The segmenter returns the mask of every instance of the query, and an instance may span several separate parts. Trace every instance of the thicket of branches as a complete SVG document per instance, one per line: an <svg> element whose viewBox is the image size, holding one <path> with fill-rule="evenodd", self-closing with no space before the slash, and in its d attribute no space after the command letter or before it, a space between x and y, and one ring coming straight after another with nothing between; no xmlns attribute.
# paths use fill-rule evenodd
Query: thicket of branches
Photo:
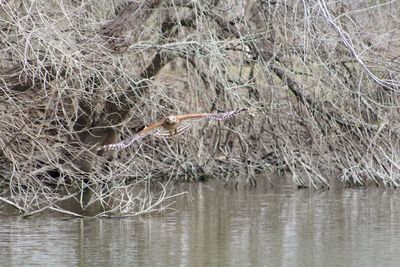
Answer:
<svg viewBox="0 0 400 267"><path fill-rule="evenodd" d="M85 209L95 204L103 207L97 215L135 215L165 208L171 195L169 186L157 182L174 179L195 180L216 177L227 181L240 177L244 180L277 168L287 172L299 186L328 187L333 178L350 185L364 185L371 182L381 185L397 187L400 181L398 96L399 84L399 4L395 1L281 1L111 1L107 0L93 1L9 1L0 1L0 188L1 200L16 207L27 215L46 209L68 212L60 203L67 199L74 199ZM244 115L225 123L199 123L182 138L165 139L148 138L121 152L96 152L98 145L111 143L130 136L148 124L166 115L189 112L217 112L250 106L256 111L254 116Z"/></svg>

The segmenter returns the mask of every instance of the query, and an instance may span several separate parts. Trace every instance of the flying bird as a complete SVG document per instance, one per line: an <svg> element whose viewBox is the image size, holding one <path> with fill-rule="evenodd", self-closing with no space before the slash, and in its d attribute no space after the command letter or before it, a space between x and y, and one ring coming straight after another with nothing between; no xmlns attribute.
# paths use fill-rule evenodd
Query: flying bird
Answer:
<svg viewBox="0 0 400 267"><path fill-rule="evenodd" d="M191 122L198 120L208 119L222 121L233 117L240 113L248 110L247 108L243 108L235 110L221 113L207 113L191 114L175 115L171 115L165 118L146 127L130 138L124 140L120 142L106 145L100 147L96 150L114 150L127 148L131 145L136 141L141 139L151 134L158 136L170 137L181 133L187 130L191 126Z"/></svg>

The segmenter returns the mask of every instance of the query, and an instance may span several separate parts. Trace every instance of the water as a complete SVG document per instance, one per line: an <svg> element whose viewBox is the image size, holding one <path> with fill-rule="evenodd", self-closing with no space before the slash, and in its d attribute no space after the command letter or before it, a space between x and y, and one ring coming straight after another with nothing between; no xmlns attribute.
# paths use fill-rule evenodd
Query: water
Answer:
<svg viewBox="0 0 400 267"><path fill-rule="evenodd" d="M298 190L289 185L271 186L259 179L259 186L254 189L239 187L237 192L233 188L225 189L220 183L202 184L183 184L177 190L189 190L189 196L179 198L174 205L176 211L168 212L163 215L140 218L108 219L82 219L51 215L42 215L25 219L13 216L0 216L0 265L5 266L398 266L398 256L400 252L400 199L398 190L377 188L355 189L333 189L328 191Z"/></svg>

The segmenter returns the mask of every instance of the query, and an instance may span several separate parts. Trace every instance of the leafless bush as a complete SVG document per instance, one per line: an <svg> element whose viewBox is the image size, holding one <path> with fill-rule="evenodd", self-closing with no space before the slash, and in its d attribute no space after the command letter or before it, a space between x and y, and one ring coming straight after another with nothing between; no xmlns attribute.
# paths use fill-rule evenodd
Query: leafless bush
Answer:
<svg viewBox="0 0 400 267"><path fill-rule="evenodd" d="M0 120L1 200L16 207L28 215L47 209L67 212L60 203L74 198L84 211L93 205L100 206L99 216L134 215L161 209L173 194L168 187L158 186L156 181L181 179L198 180L210 176L228 180L232 177L252 177L275 166L291 174L296 184L327 188L332 177L350 185L363 185L369 183L397 186L399 182L398 153L398 95L399 83L397 2L354 1L350 3L317 1L248 1L237 3L233 1L45 1L32 1L4 1L0 3L0 88ZM95 152L98 145L114 142L133 134L149 123L168 114L188 112L213 112L251 106L257 111L255 117L243 116L229 122L198 124L185 136L170 140L147 138L123 152Z"/></svg>

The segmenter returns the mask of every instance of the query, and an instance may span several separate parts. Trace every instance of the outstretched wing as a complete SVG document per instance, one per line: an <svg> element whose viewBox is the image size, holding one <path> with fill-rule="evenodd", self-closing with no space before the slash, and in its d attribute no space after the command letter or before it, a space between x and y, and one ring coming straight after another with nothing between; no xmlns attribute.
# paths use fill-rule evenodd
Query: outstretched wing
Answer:
<svg viewBox="0 0 400 267"><path fill-rule="evenodd" d="M96 150L113 150L122 149L128 147L133 143L138 140L143 138L151 134L158 136L166 137L171 136L170 132L162 127L164 120L162 120L147 127L142 130L130 138L117 143L105 145ZM204 119L221 120L219 121L229 119L235 116L240 113L249 110L246 108L220 113L207 113L193 114L177 115L177 120L180 122L174 134L179 134L187 130L191 125L190 121L184 121L186 120Z"/></svg>
<svg viewBox="0 0 400 267"><path fill-rule="evenodd" d="M207 119L220 120L224 120L229 119L235 116L240 113L249 110L246 108L241 108L243 109L239 109L231 111L220 113L210 113L192 114L178 115L177 118L181 120L200 119Z"/></svg>
<svg viewBox="0 0 400 267"><path fill-rule="evenodd" d="M136 141L141 139L153 133L158 130L161 126L163 122L164 121L160 121L158 122L153 124L145 128L130 138L124 140L120 142L106 145L100 147L96 150L114 150L123 149L130 146L131 145Z"/></svg>

